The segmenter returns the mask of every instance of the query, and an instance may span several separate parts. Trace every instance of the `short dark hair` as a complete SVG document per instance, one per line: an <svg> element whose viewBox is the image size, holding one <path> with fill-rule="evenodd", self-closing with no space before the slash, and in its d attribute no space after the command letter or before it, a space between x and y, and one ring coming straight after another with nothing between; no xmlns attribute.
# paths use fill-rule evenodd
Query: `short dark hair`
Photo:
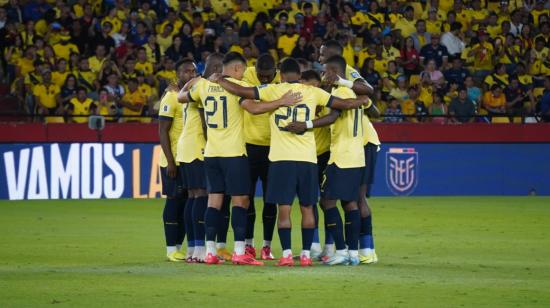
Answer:
<svg viewBox="0 0 550 308"><path fill-rule="evenodd" d="M317 71L313 70L307 70L301 73L301 79L306 80L316 80L320 82L321 82L321 77L319 73Z"/></svg>
<svg viewBox="0 0 550 308"><path fill-rule="evenodd" d="M292 73L301 74L301 72L299 64L296 60L296 59L290 57L286 59L281 63L280 70L282 74L288 73Z"/></svg>
<svg viewBox="0 0 550 308"><path fill-rule="evenodd" d="M463 25L459 22L454 22L451 24L450 31L451 29L451 33L452 31L461 30L462 26Z"/></svg>
<svg viewBox="0 0 550 308"><path fill-rule="evenodd" d="M195 64L193 59L187 58L185 58L177 62L175 67L176 71L178 70L181 65L186 64L193 64L193 65Z"/></svg>
<svg viewBox="0 0 550 308"><path fill-rule="evenodd" d="M256 69L258 70L265 71L275 69L275 60L272 55L268 53L264 53L258 57L256 64Z"/></svg>
<svg viewBox="0 0 550 308"><path fill-rule="evenodd" d="M76 89L77 93L81 91L87 92L87 89L86 88L82 86L78 86Z"/></svg>
<svg viewBox="0 0 550 308"><path fill-rule="evenodd" d="M337 65L339 69L341 72L345 72L347 64L345 58L344 58L340 55L335 55L330 57L326 60L325 64L332 64Z"/></svg>
<svg viewBox="0 0 550 308"><path fill-rule="evenodd" d="M325 47L333 49L337 49L339 54L343 52L343 46L336 40L329 40L322 44L325 46Z"/></svg>
<svg viewBox="0 0 550 308"><path fill-rule="evenodd" d="M246 65L246 60L242 54L235 52L228 52L224 57L222 62L224 66L232 62L237 61L242 63Z"/></svg>

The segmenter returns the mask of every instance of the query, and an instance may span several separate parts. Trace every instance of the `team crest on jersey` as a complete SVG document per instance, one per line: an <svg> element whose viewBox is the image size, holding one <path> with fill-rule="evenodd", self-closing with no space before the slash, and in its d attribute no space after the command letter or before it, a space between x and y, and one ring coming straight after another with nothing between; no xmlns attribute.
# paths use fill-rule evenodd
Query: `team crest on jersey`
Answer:
<svg viewBox="0 0 550 308"><path fill-rule="evenodd" d="M358 72L352 72L351 75L352 78L360 78L361 77Z"/></svg>
<svg viewBox="0 0 550 308"><path fill-rule="evenodd" d="M410 195L415 189L418 183L419 175L419 161L418 152L416 152L414 148L390 148L386 153L386 182L390 190L396 195Z"/></svg>
<svg viewBox="0 0 550 308"><path fill-rule="evenodd" d="M169 110L169 106L168 105L164 105L163 110L164 112L168 112Z"/></svg>

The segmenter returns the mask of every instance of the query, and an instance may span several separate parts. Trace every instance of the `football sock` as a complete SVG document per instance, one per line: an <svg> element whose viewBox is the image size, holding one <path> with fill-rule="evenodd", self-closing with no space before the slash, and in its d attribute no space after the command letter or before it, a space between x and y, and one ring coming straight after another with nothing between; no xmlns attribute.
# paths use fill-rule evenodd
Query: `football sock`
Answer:
<svg viewBox="0 0 550 308"><path fill-rule="evenodd" d="M168 199L168 197L165 201L165 206L163 212L164 231L165 233L166 246L173 246L176 250L178 231L179 226L177 218L177 199Z"/></svg>
<svg viewBox="0 0 550 308"><path fill-rule="evenodd" d="M195 199L196 198L188 198L186 204L184 211L184 223L187 235L187 245L188 251L193 248L194 248L195 244L194 240L194 227L192 215L193 207Z"/></svg>
<svg viewBox="0 0 550 308"><path fill-rule="evenodd" d="M177 236L177 245L178 250L180 250L186 234L186 229L184 217L184 213L187 200L188 199L183 197L179 197L173 200L177 201L176 202L178 229Z"/></svg>
<svg viewBox="0 0 550 308"><path fill-rule="evenodd" d="M166 248L167 252L167 256L168 255L176 251L177 251L177 250L176 246L167 246Z"/></svg>
<svg viewBox="0 0 550 308"><path fill-rule="evenodd" d="M334 207L326 210L325 213L325 222L327 233L331 234L335 241L336 250L340 250L345 249L345 245L342 228L342 220L338 208Z"/></svg>
<svg viewBox="0 0 550 308"><path fill-rule="evenodd" d="M313 207L313 209L315 221L314 231L312 243L320 243L318 226L319 224L319 213L318 208L315 204ZM317 248L317 245L314 245L315 248ZM320 248L320 245L319 246Z"/></svg>
<svg viewBox="0 0 550 308"><path fill-rule="evenodd" d="M211 254L215 256L217 252L216 245L214 241L207 240L206 243L206 254Z"/></svg>
<svg viewBox="0 0 550 308"><path fill-rule="evenodd" d="M232 209L231 220L232 230L233 228L235 242L243 242L244 245L246 227L247 209L237 206L233 206Z"/></svg>
<svg viewBox="0 0 550 308"><path fill-rule="evenodd" d="M264 241L267 241L272 242L275 227L277 215L277 207L275 204L269 203L265 203L264 201L264 207L262 213L263 227L263 231Z"/></svg>
<svg viewBox="0 0 550 308"><path fill-rule="evenodd" d="M374 248L374 244L372 234L372 214L367 217L362 217L361 220L361 229L359 243L360 247L360 251L362 255L365 255L371 252Z"/></svg>
<svg viewBox="0 0 550 308"><path fill-rule="evenodd" d="M308 256L311 248L313 238L314 228L303 228L301 229L302 233L302 250L308 252Z"/></svg>
<svg viewBox="0 0 550 308"><path fill-rule="evenodd" d="M217 243L226 243L227 235L229 227L230 215L230 202L231 200L229 196L224 196L224 199L223 204L221 210L221 217L219 221L218 229L217 234Z"/></svg>
<svg viewBox="0 0 550 308"><path fill-rule="evenodd" d="M263 243L263 247L267 247L265 246L270 247L271 247L271 241L268 241L264 240Z"/></svg>
<svg viewBox="0 0 550 308"><path fill-rule="evenodd" d="M283 250L282 256L285 258L291 256L292 254L292 253L291 249L287 249Z"/></svg>
<svg viewBox="0 0 550 308"><path fill-rule="evenodd" d="M219 224L220 218L220 211L217 209L212 207L208 207L206 210L205 216L204 218L205 224L206 240L208 241L215 242L217 232L217 228Z"/></svg>
<svg viewBox="0 0 550 308"><path fill-rule="evenodd" d="M345 217L346 221L345 225L346 243L349 250L358 250L358 243L360 228L360 214L358 209L356 209L345 213Z"/></svg>
<svg viewBox="0 0 550 308"><path fill-rule="evenodd" d="M245 245L244 241L235 241L234 248L234 250L235 254L239 255L243 255L245 252Z"/></svg>
<svg viewBox="0 0 550 308"><path fill-rule="evenodd" d="M216 247L217 249L221 249L226 248L226 243L224 242L222 243L218 242L217 244L216 242Z"/></svg>
<svg viewBox="0 0 550 308"><path fill-rule="evenodd" d="M306 256L304 257L310 258L310 250L302 250L301 255L302 256Z"/></svg>
<svg viewBox="0 0 550 308"><path fill-rule="evenodd" d="M195 242L195 246L204 246L205 236L205 214L207 207L208 197L204 196L195 198L193 209L194 232Z"/></svg>
<svg viewBox="0 0 550 308"><path fill-rule="evenodd" d="M245 244L253 246L254 231L256 215L256 212L253 199L251 197L250 202L250 204L247 210L245 239L247 240Z"/></svg>
<svg viewBox="0 0 550 308"><path fill-rule="evenodd" d="M245 241L246 246L249 246L254 247L254 239L252 238L246 238Z"/></svg>
<svg viewBox="0 0 550 308"><path fill-rule="evenodd" d="M282 250L290 250L291 248L291 229L289 228L278 228L278 232L281 243Z"/></svg>

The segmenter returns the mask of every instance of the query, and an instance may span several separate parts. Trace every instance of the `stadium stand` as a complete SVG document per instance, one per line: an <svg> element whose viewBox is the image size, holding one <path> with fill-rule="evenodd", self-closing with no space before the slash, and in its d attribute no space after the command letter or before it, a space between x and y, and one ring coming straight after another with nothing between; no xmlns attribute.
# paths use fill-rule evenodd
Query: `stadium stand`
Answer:
<svg viewBox="0 0 550 308"><path fill-rule="evenodd" d="M433 0L415 2L397 1L334 1L246 0L152 1L98 0L50 1L1 0L0 5L0 81L3 85L0 95L2 121L83 122L75 115L102 114L111 122L149 122L157 114L159 99L167 86L175 80L175 63L184 58L193 58L202 73L206 57L213 52L235 51L243 54L251 67L261 53L271 53L278 61L288 56L300 58L309 67L320 70L319 50L323 42L334 38L344 46L343 57L375 87L374 101L384 115L377 121L394 122L525 122L548 121L550 106L550 30L548 1L518 0L510 1L476 0L469 1ZM139 105L142 109L129 111L128 105ZM85 94L80 101L76 98L81 89Z"/></svg>

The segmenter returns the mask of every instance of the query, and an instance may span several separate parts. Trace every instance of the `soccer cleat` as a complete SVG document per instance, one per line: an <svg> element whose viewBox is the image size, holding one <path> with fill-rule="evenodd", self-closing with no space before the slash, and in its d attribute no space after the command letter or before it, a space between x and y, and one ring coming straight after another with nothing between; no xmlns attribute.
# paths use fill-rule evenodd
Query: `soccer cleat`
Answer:
<svg viewBox="0 0 550 308"><path fill-rule="evenodd" d="M256 257L256 249L254 247L250 245L246 245L245 250L245 254L246 254L255 259Z"/></svg>
<svg viewBox="0 0 550 308"><path fill-rule="evenodd" d="M242 255L237 255L235 252L232 257L232 263L238 265L245 265L262 266L265 264L264 263L256 260L246 253Z"/></svg>
<svg viewBox="0 0 550 308"><path fill-rule="evenodd" d="M220 248L218 249L217 250L217 256L225 260L226 261L231 261L232 257L232 254L225 248Z"/></svg>
<svg viewBox="0 0 550 308"><path fill-rule="evenodd" d="M167 257L168 261L175 262L181 262L186 260L185 255L181 253L178 251L173 251L173 252L168 254Z"/></svg>
<svg viewBox="0 0 550 308"><path fill-rule="evenodd" d="M224 263L224 261L223 259L219 259L218 256L214 255L210 253L208 253L206 257L204 262L207 264L211 265Z"/></svg>
<svg viewBox="0 0 550 308"><path fill-rule="evenodd" d="M274 260L274 258L271 252L271 247L267 246L264 246L261 251L261 259L264 260Z"/></svg>
<svg viewBox="0 0 550 308"><path fill-rule="evenodd" d="M312 263L312 258L310 258L304 255L300 256L300 265L303 267L310 266L314 265Z"/></svg>
<svg viewBox="0 0 550 308"><path fill-rule="evenodd" d="M360 258L357 256L353 256L355 257L350 256L349 259L349 265L356 266L360 264Z"/></svg>
<svg viewBox="0 0 550 308"><path fill-rule="evenodd" d="M347 255L336 253L331 257L322 262L327 265L348 265L350 261L349 256Z"/></svg>
<svg viewBox="0 0 550 308"><path fill-rule="evenodd" d="M292 255L287 256L289 257L281 257L277 263L276 265L279 266L294 266L294 261Z"/></svg>
<svg viewBox="0 0 550 308"><path fill-rule="evenodd" d="M373 264L378 262L378 260L377 256L375 252L372 252L365 256L361 255L359 256L360 258L360 263L363 264Z"/></svg>
<svg viewBox="0 0 550 308"><path fill-rule="evenodd" d="M314 258L324 262L326 260L327 260L334 255L335 252L332 250L327 248L327 246L325 246L322 251L320 255L314 257L312 254L312 258Z"/></svg>

